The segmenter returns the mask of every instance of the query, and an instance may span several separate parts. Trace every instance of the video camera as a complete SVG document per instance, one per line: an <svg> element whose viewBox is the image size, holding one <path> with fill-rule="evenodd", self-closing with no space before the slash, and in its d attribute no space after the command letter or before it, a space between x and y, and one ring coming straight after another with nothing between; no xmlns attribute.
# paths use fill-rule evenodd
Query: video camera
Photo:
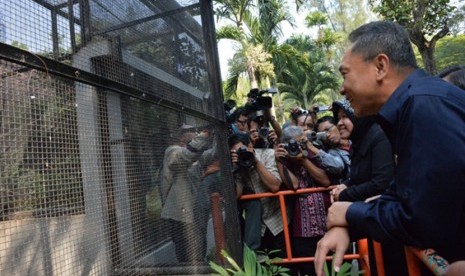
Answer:
<svg viewBox="0 0 465 276"><path fill-rule="evenodd" d="M277 93L277 89L273 87L269 88L264 90L260 90L256 88L251 89L247 95L251 102L249 104L253 106L256 110L263 110L272 108L272 98L268 96L262 96L267 93L273 95Z"/></svg>
<svg viewBox="0 0 465 276"><path fill-rule="evenodd" d="M294 121L297 121L300 116L309 114L311 112L308 110L306 110L300 107L298 109L294 110L291 112L291 116Z"/></svg>
<svg viewBox="0 0 465 276"><path fill-rule="evenodd" d="M307 134L307 139L312 142L312 144L319 148L322 148L324 144L324 140L325 142L327 138L327 136L326 132L318 132L312 131Z"/></svg>
<svg viewBox="0 0 465 276"><path fill-rule="evenodd" d="M313 108L313 112L317 113L320 112L328 111L331 108L328 106L314 106Z"/></svg>

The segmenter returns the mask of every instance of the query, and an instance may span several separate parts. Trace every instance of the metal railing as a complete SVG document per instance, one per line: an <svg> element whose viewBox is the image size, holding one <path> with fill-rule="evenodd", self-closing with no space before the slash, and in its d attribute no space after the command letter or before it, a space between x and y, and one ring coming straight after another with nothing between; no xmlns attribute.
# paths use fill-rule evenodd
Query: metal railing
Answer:
<svg viewBox="0 0 465 276"><path fill-rule="evenodd" d="M283 229L286 249L286 257L277 263L290 264L288 263L315 262L314 256L302 257L293 257L287 216L287 209L285 200L285 196L309 193L331 191L335 186L325 187L299 189L295 191L289 190L279 191L275 193L264 193L243 195L238 199L243 200L261 199L267 197L278 197L280 204L282 220L284 225ZM364 275L369 276L376 273L377 276L385 276L384 264L381 243L366 239L362 239L357 242L358 253L344 255L344 260L358 259L361 269L365 271ZM449 263L432 249L422 250L414 247L404 246L406 260L409 276L418 276L422 275L421 266L424 265L436 275L443 275ZM221 196L217 192L211 195L212 205L212 212L215 234L217 259L221 260L221 251L224 247L224 232L220 207ZM376 263L375 267L370 267L370 262L369 243L373 243L373 257ZM327 260L332 260L332 257L328 255Z"/></svg>
<svg viewBox="0 0 465 276"><path fill-rule="evenodd" d="M289 190L279 191L275 193L264 193L243 195L238 199L243 200L247 200L258 199L268 197L278 197L279 199L283 224L283 231L286 249L286 256L287 257L276 263L288 264L293 263L314 262L315 258L314 256L302 257L293 257L292 252L290 235L288 226L287 209L285 199L286 196L309 193L322 192L333 190L334 186L326 187L309 188L301 189L295 191ZM215 232L216 250L217 259L221 261L221 250L224 249L224 232L220 208L220 200L221 196L217 193L211 194L212 208L212 215ZM361 269L366 271L364 275L370 275L368 244L368 240L364 239L357 242L357 245L359 253L349 254L344 255L344 260L349 260L358 259L360 264ZM382 256L380 246L375 246L375 250L379 256ZM377 267L378 271L385 271L380 262L381 266ZM331 260L332 256L328 256L326 260ZM378 275L383 276L384 274L378 273Z"/></svg>

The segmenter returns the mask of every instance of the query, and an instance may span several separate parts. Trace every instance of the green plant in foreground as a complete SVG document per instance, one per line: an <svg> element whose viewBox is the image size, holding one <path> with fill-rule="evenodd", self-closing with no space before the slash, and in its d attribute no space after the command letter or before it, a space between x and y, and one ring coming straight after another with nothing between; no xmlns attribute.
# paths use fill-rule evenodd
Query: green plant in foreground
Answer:
<svg viewBox="0 0 465 276"><path fill-rule="evenodd" d="M352 262L352 264L347 262L344 262L340 268L339 272L334 271L334 266L332 262L331 265L331 271L329 271L327 263L325 263L324 267L324 271L325 275L330 276L351 276L362 275L364 274L364 270L358 270L358 265L354 265L357 263Z"/></svg>
<svg viewBox="0 0 465 276"><path fill-rule="evenodd" d="M222 256L227 260L231 267L229 268L225 268L211 261L209 262L210 266L216 273L212 275L229 276L229 275L240 276L273 276L275 275L288 276L289 269L281 266L275 263L281 261L281 258L270 258L270 255L280 251L279 250L275 250L268 252L259 252L264 254L264 260L262 261L257 260L257 256L255 252L244 245L244 268L240 267L234 259L224 250L221 251ZM364 271L359 269L356 260L351 263L344 262L340 268L339 272L334 271L334 266L331 262L331 271L329 271L328 264L325 262L324 271L326 276L350 276L363 275Z"/></svg>
<svg viewBox="0 0 465 276"><path fill-rule="evenodd" d="M270 258L270 255L280 250L274 250L269 252L265 254L263 262L259 262L255 252L246 246L244 246L244 253L243 268L239 266L235 260L224 250L221 251L222 256L224 257L231 266L231 268L225 268L211 261L209 262L210 266L216 273L212 275L229 276L227 275L244 276L275 276L273 275L289 276L289 269L278 265L273 263L282 260L279 258Z"/></svg>

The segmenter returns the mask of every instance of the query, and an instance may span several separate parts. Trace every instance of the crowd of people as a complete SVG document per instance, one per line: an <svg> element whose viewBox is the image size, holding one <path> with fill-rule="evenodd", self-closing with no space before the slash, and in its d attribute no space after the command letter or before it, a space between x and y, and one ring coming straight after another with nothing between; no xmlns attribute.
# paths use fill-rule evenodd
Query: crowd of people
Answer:
<svg viewBox="0 0 465 276"><path fill-rule="evenodd" d="M373 116L365 118L356 118L353 110L347 100L342 99L334 102L327 112L322 114L313 110L305 110L297 106L291 109L289 121L282 126L272 122L276 122L268 110L258 109L250 104L237 108L233 116L230 139L230 145L232 161L236 168L234 175L239 195L254 193L274 192L285 189L296 190L306 188L336 186L331 192L307 193L292 197L288 200L288 217L292 246L292 256L297 257L309 257L315 254L317 244L327 231L326 220L329 206L335 201L363 201L378 196L387 189L394 173L394 160L388 139L375 121ZM282 221L278 198L267 197L260 200L239 200L240 214L243 219L243 231L244 243L250 248L258 252L280 249L279 257L286 257ZM293 275L315 275L314 264L302 262L290 267ZM254 161L248 162L241 162L243 155ZM277 225L272 226L268 221L272 219ZM257 112L264 117L257 118ZM265 151L267 158L262 157Z"/></svg>
<svg viewBox="0 0 465 276"><path fill-rule="evenodd" d="M290 198L288 219L294 257L316 256L316 272L313 264L303 263L291 266L294 275L321 275L325 258L331 251L336 253L336 270L341 265L343 254L348 251L349 241L365 238L381 242L386 275L408 275L404 252L404 245L435 249L442 256L451 261L463 260L465 256L464 241L465 205L464 193L465 179L464 128L457 129L450 124L463 125L465 117L464 90L465 70L463 66L450 67L436 76L427 76L417 65L406 33L399 25L389 22L375 22L360 28L351 35L353 45L345 55L340 70L344 78L340 93L346 97L332 103L332 114L319 118L319 113L297 107L291 109L289 121L282 126L270 123L276 121L271 115L257 122L254 117L256 110L245 107L239 108L244 128L235 127L233 139L249 135L262 140L258 147L266 147L270 157L274 151L271 170L281 184L272 188L264 177L249 178L250 174L266 167L262 166L255 143L246 148L257 162L236 171L236 179L249 179L250 183L237 181L246 193L276 192L276 190L334 186L333 191L303 194ZM278 231L273 235L263 235L268 228L259 212L250 213L246 207L241 214L245 220L244 237L251 237L251 231L255 232L253 241L245 238L244 243L256 251L278 249L284 252L282 232ZM271 204L278 205L278 198L267 198L255 203L255 209L266 208ZM231 148L232 163L237 163L240 159L235 148ZM281 241L270 249L270 237ZM256 135L266 128L268 137ZM253 222L256 228L246 227ZM238 202L243 206L251 202Z"/></svg>
<svg viewBox="0 0 465 276"><path fill-rule="evenodd" d="M289 121L282 125L272 116L270 101L255 89L250 91L248 102L227 115L230 121L229 146L237 197L242 195L317 187L334 187L331 191L299 194L288 199L287 227L284 225L278 197L266 197L256 200L238 200L238 204L244 244L258 253L279 249L278 257L286 257L286 249L283 231L285 226L290 230L293 257L315 256L315 263L298 263L290 267L293 275L322 275L327 254L334 253L334 270L338 270L351 242L361 238L382 242L386 275L407 275L403 246L408 245L420 248L431 248L451 262L465 260L465 116L465 67L457 66L446 69L437 76L429 76L418 67L407 34L403 28L393 22L379 21L364 25L352 32L349 38L352 44L345 54L339 70L344 78L340 91L344 98L333 102L328 112L322 113L315 109L307 110L297 106L291 109ZM165 153L163 191L166 203L161 216L168 219L172 227L184 232L205 226L205 222L194 221L186 209L195 210L178 200L193 195L191 186L181 185L175 182L192 182L193 177L186 174L183 180L175 171L194 171L195 165L204 171L191 173L206 179L220 170L214 146L205 147L209 132L193 137L186 137L187 131L180 131L180 144L169 147ZM175 243L177 253L182 256L190 242L180 236ZM196 240L204 248L205 240ZM204 258L204 251L198 259Z"/></svg>

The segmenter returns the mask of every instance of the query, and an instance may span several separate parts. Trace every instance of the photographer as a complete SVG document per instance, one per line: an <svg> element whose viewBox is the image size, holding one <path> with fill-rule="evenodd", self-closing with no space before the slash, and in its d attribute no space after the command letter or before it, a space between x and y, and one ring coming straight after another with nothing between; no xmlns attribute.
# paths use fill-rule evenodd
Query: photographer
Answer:
<svg viewBox="0 0 465 276"><path fill-rule="evenodd" d="M234 134L246 134L248 131L248 123L247 125L248 118L248 114L249 116L247 109L244 107L240 107L236 109L232 115L233 117L233 122L231 126Z"/></svg>
<svg viewBox="0 0 465 276"><path fill-rule="evenodd" d="M313 160L327 172L331 178L333 183L340 183L349 178L350 166L350 162L349 151L341 147L341 136L336 126L337 123L333 116L325 116L317 120L315 128L318 132L311 132L307 139L306 148L313 153Z"/></svg>
<svg viewBox="0 0 465 276"><path fill-rule="evenodd" d="M314 127L315 121L316 123L315 117L316 116L311 114L314 112L310 112L299 107L300 106L295 106L290 110L291 120L290 125L293 126L297 126L302 129L302 131L306 134L312 131Z"/></svg>
<svg viewBox="0 0 465 276"><path fill-rule="evenodd" d="M276 165L273 149L265 147L259 148L254 147L258 140L258 125L255 121L249 124L251 135L251 142L241 140L235 135L230 136L229 140L232 162L236 168L234 176L238 195L254 193L277 192L281 184L281 180ZM259 206L255 200L240 201L240 205L245 211L244 240L247 245L253 249L258 250L269 250L280 249L279 257L285 257L285 244L283 232L283 225L279 202L278 198L272 197L267 197L259 200Z"/></svg>
<svg viewBox="0 0 465 276"><path fill-rule="evenodd" d="M176 134L177 139L176 144L169 146L165 151L163 163L161 187L161 191L163 202L161 217L167 221L167 224L172 233L171 237L175 245L176 252L176 256L179 262L197 262L205 260L206 252L206 228L208 220L208 213L204 208L209 205L204 203L210 199L205 198L205 189L201 186L205 168L215 160L216 148L213 144L212 134L212 130L204 129L198 134L197 129L191 126L182 125ZM198 235L194 240L188 237L194 233Z"/></svg>
<svg viewBox="0 0 465 276"><path fill-rule="evenodd" d="M326 187L330 185L330 180L323 169L319 167L312 161L313 155L309 150L301 148L307 143L307 138L303 130L296 126L289 126L283 130L283 134L281 139L282 143L277 146L275 150L275 156L278 161L278 170L285 184L295 190L299 189L315 187ZM292 240L293 256L298 257L306 257L315 253L317 242L326 233L326 220L327 210L330 204L330 197L329 192L317 192L315 193L300 194L294 198L293 205L294 214L291 227L293 239ZM295 270L294 275L300 272L300 275L316 275L312 263L300 263L295 265Z"/></svg>
<svg viewBox="0 0 465 276"><path fill-rule="evenodd" d="M273 148L279 139L277 134L274 130L269 128L267 121L263 112L260 110L249 115L248 126L249 131L250 129L250 138L252 141L254 148Z"/></svg>
<svg viewBox="0 0 465 276"><path fill-rule="evenodd" d="M251 89L247 96L248 96L247 103L245 107L249 112L249 117L261 117L262 120L259 123L263 126L269 127L270 124L278 140L281 135L282 129L279 123L271 113L272 105L272 98L263 96L263 94L268 93L274 93L276 90L269 89L261 91L257 89Z"/></svg>

